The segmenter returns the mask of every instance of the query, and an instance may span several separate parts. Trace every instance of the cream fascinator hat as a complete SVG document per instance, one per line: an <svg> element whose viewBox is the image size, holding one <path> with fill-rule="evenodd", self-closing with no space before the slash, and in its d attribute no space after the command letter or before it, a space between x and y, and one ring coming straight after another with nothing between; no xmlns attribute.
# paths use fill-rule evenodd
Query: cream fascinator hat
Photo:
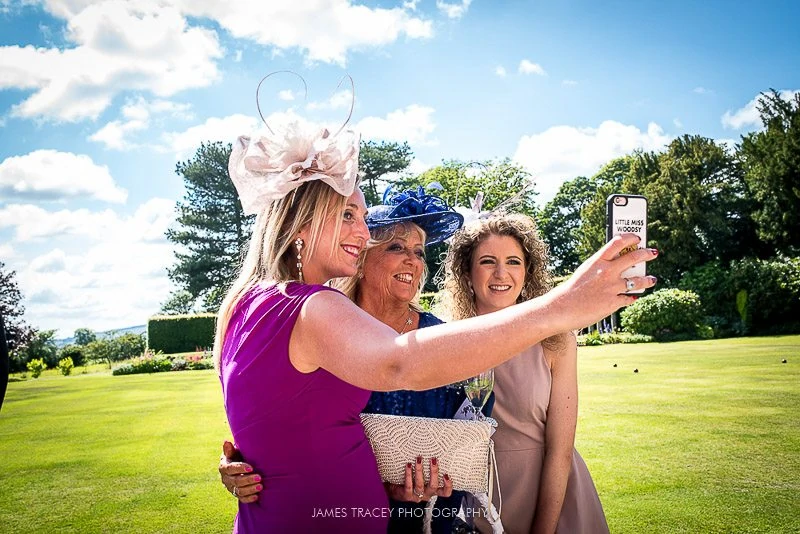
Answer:
<svg viewBox="0 0 800 534"><path fill-rule="evenodd" d="M241 136L235 141L229 161L228 171L237 191L246 215L258 214L272 201L281 199L308 181L322 180L342 196L350 197L358 184L358 163L360 135L353 131L344 129L352 115L354 100L354 89L352 77L346 76L353 87L353 99L347 121L332 135L327 128L319 128L295 121L275 130L268 125L261 112L258 97L261 84L272 75L282 72L294 74L306 83L299 75L290 71L276 71L262 78L256 90L256 101L259 114L270 134L256 137Z"/></svg>

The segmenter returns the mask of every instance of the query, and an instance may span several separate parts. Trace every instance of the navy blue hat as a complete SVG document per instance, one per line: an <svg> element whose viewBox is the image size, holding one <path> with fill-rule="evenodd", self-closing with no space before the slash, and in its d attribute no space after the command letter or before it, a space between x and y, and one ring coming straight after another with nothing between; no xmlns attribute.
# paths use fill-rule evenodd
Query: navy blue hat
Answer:
<svg viewBox="0 0 800 534"><path fill-rule="evenodd" d="M462 215L456 212L440 197L425 194L424 189L420 186L416 191L412 189L401 193L395 193L389 187L384 194L383 204L370 207L366 221L370 231L400 223L408 222L416 224L426 232L426 246L442 242L454 234L463 224L464 220Z"/></svg>

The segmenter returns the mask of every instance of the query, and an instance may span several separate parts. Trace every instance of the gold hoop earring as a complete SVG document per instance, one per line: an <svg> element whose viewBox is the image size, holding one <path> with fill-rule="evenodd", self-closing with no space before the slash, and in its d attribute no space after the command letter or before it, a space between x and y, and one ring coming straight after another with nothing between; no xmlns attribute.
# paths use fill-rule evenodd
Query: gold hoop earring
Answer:
<svg viewBox="0 0 800 534"><path fill-rule="evenodd" d="M304 241L300 238L297 238L294 243L297 249L297 264L296 264L298 271L299 281L304 282L302 267L303 267L302 263L302 259L301 252L304 245Z"/></svg>

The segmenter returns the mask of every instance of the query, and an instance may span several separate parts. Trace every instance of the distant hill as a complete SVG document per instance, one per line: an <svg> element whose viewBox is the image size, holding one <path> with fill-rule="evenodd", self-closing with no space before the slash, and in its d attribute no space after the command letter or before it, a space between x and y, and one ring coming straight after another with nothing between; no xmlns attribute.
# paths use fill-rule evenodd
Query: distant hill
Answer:
<svg viewBox="0 0 800 534"><path fill-rule="evenodd" d="M140 334L145 334L147 329L147 325L139 325L110 330L102 332L95 332L98 339L102 339L110 337L113 335L119 335L127 333ZM54 341L58 347L62 347L66 345L74 343L74 337L68 337L70 338L56 339Z"/></svg>

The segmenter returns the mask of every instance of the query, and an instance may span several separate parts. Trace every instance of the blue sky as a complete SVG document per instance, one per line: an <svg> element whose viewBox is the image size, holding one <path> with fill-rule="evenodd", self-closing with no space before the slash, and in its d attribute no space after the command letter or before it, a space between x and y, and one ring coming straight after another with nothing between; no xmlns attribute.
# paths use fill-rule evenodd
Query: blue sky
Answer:
<svg viewBox="0 0 800 534"><path fill-rule="evenodd" d="M345 73L354 77L357 97L352 123L365 139L409 141L416 156L412 168L418 172L447 159L514 158L533 172L540 201L549 200L563 180L594 173L604 162L638 148L657 151L677 135L698 134L728 142L760 127L754 104L759 93L772 87L784 91L800 90L798 2L594 1L386 0L378 2L351 0L247 0L232 2L205 0L120 1L116 0L0 0L0 261L16 271L30 323L68 337L79 326L102 330L145 323L172 289L165 270L173 263L173 248L164 238L184 189L174 164L191 156L202 140L230 141L258 127L254 96L255 84L266 73L287 68L304 76L310 89L305 101L298 81L290 76L271 77L262 91L262 109L276 117L291 113L313 121L335 124L346 116L350 98L335 87Z"/></svg>

